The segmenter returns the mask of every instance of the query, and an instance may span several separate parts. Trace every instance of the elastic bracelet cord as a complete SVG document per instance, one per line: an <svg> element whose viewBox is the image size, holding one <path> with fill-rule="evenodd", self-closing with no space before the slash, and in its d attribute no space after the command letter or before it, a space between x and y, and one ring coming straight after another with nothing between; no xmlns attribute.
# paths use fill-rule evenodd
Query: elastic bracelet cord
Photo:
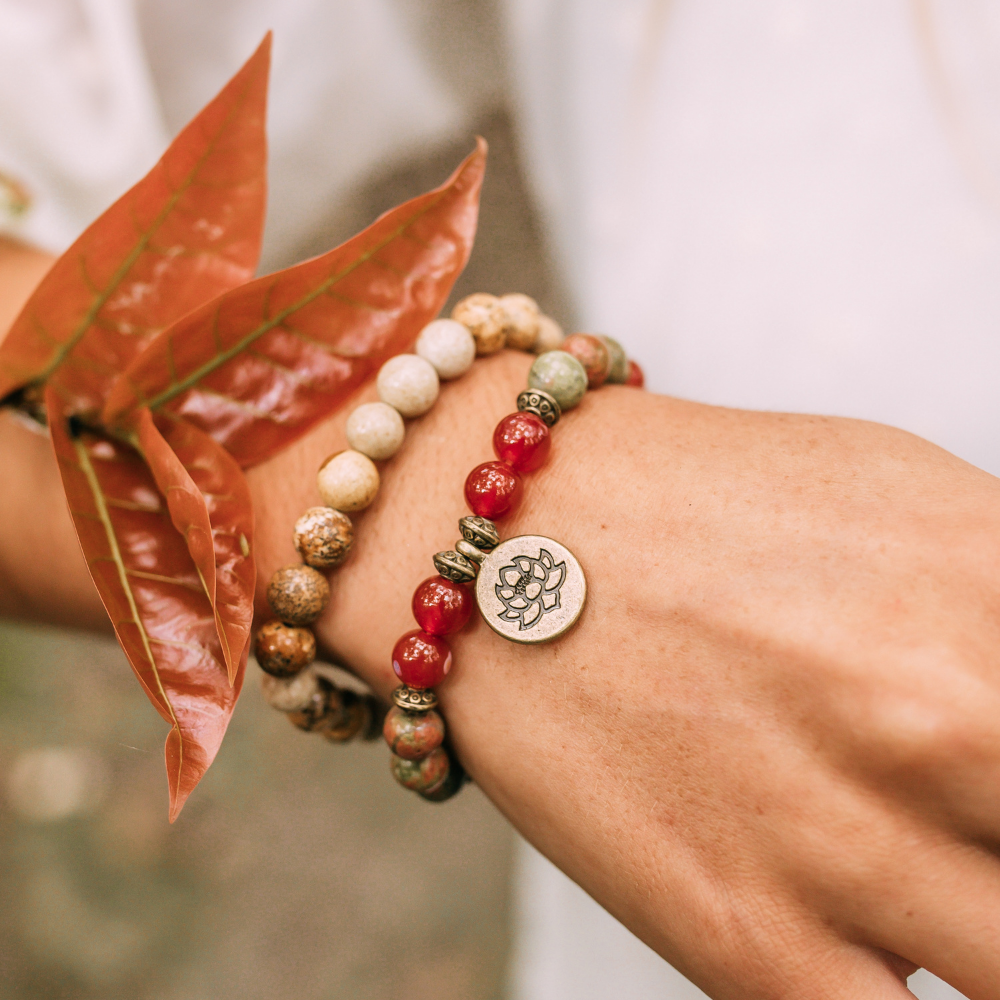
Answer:
<svg viewBox="0 0 1000 1000"><path fill-rule="evenodd" d="M392 772L399 782L431 801L444 801L461 788L466 774L448 745L434 690L451 669L451 651L442 637L460 630L470 619L474 597L470 585L479 578L475 598L492 629L518 642L544 642L564 633L578 617L587 591L583 572L573 555L555 540L526 536L501 543L494 522L514 510L522 492L521 475L542 467L550 451L550 428L591 389L607 381L642 387L642 372L615 340L581 333L565 337L555 320L543 315L529 296L476 293L456 304L451 319L434 320L419 334L414 353L397 355L381 366L376 382L380 402L361 404L349 416L346 429L350 448L324 460L316 478L323 505L310 508L297 520L292 537L303 562L275 571L266 594L275 617L260 628L254 643L265 699L301 730L319 733L333 742L376 738L381 730L392 751ZM413 614L420 628L402 636L393 649L393 669L403 683L393 693L393 708L387 709L350 675L315 661L316 639L309 625L321 615L330 596L326 573L342 565L353 547L354 531L349 514L366 508L376 497L381 482L376 464L393 456L405 440L404 420L428 413L439 395L440 381L459 378L477 357L495 353L505 346L537 352L526 390L518 396L518 411L502 419L492 438L498 461L480 464L466 479L465 495L474 515L462 518L456 548L433 556L438 575L421 582L412 599Z"/></svg>

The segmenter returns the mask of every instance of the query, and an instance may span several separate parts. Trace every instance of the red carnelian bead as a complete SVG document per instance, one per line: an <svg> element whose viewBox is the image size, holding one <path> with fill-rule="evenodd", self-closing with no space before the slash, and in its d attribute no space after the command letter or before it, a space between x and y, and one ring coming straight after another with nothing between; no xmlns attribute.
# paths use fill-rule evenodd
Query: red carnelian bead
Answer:
<svg viewBox="0 0 1000 1000"><path fill-rule="evenodd" d="M628 374L624 384L628 386L644 388L644 375L642 370L636 362L630 359L628 362Z"/></svg>
<svg viewBox="0 0 1000 1000"><path fill-rule="evenodd" d="M489 462L476 467L469 475L465 484L465 497L474 514L493 520L497 520L507 514L517 505L522 493L522 482L518 473L502 462Z"/></svg>
<svg viewBox="0 0 1000 1000"><path fill-rule="evenodd" d="M472 600L468 590L460 584L440 576L434 576L423 581L414 592L412 603L412 610L415 620L422 630L432 636L442 636L450 634L463 628L470 618L472 610Z"/></svg>
<svg viewBox="0 0 1000 1000"><path fill-rule="evenodd" d="M515 412L503 418L497 426L493 436L494 451L501 460L518 472L529 472L537 470L544 464L548 457L551 445L550 429L541 418L531 412Z"/></svg>
<svg viewBox="0 0 1000 1000"><path fill-rule="evenodd" d="M403 635L395 644L392 655L392 666L397 677L405 684L415 688L428 688L436 686L442 682L450 670L452 662L451 650L446 642L421 630L414 630Z"/></svg>

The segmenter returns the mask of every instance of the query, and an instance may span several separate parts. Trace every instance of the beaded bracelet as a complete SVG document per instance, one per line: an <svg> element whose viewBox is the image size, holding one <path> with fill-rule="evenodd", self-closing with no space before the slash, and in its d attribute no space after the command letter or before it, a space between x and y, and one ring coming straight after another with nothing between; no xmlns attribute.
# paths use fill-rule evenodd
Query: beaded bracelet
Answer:
<svg viewBox="0 0 1000 1000"><path fill-rule="evenodd" d="M264 698L302 730L321 733L334 742L344 742L361 733L366 739L377 736L384 713L376 699L352 682L349 675L321 664L311 668L316 652L315 635L307 626L320 616L329 598L329 585L320 570L332 570L344 563L353 545L354 529L348 514L367 508L378 492L381 477L374 462L391 458L406 437L403 419L421 416L432 407L439 393L439 380L455 379L469 369L476 355L491 354L505 346L544 351L563 342L563 332L555 321L542 314L529 296L514 294L499 297L477 292L457 304L450 319L436 320L423 329L416 343L416 355L402 354L388 360L380 370L376 381L380 402L362 404L349 415L346 431L351 448L329 457L321 466L316 481L324 505L308 509L296 523L292 538L304 564L283 567L273 574L266 595L276 618L263 624L255 638L255 655L263 671Z"/></svg>
<svg viewBox="0 0 1000 1000"><path fill-rule="evenodd" d="M546 462L551 446L550 430L565 412L578 404L586 392L608 381L642 387L642 372L615 340L576 333L562 342L562 349L545 352L532 365L526 390L517 397L517 411L501 419L492 436L497 461L479 464L466 479L463 493L473 514L459 519L460 539L453 550L437 552L432 560L439 575L420 582L412 598L412 611L419 628L402 635L392 650L392 668L402 683L392 694L394 705L384 719L383 735L392 752L391 768L396 781L430 801L444 801L459 792L467 776L446 740L446 730L433 689L443 682L452 667L452 652L443 637L462 629L472 614L472 598L467 587L475 581L475 600L486 623L504 638L521 643L540 643L558 638L575 624L586 601L586 579L580 563L565 545L544 536L522 535L501 542L495 522L514 510L522 494L521 474L535 471Z"/></svg>

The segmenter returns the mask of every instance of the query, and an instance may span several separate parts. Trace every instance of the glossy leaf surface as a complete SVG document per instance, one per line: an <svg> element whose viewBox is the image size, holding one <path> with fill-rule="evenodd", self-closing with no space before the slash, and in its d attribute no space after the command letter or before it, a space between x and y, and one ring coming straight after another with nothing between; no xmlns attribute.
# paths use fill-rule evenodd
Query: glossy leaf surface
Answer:
<svg viewBox="0 0 1000 1000"><path fill-rule="evenodd" d="M252 621L255 570L252 552L253 514L249 488L239 466L212 438L171 414L155 421L148 410L143 410L137 428L140 448L161 493L166 499L172 523L184 538L216 618L217 632L231 684L247 659Z"/></svg>
<svg viewBox="0 0 1000 1000"><path fill-rule="evenodd" d="M96 220L51 268L23 309L0 349L0 399L23 386L45 382L56 388L70 414L98 414L113 381L161 330L201 303L252 278L259 257L266 197L266 151L265 116L270 44L269 34L257 51L211 103L178 136L152 171Z"/></svg>
<svg viewBox="0 0 1000 1000"><path fill-rule="evenodd" d="M133 427L141 408L172 411L206 431L246 468L276 453L334 410L364 380L375 372L385 359L409 346L422 327L438 313L469 256L475 233L487 145L480 138L477 147L445 184L384 214L363 232L326 254L234 289L186 316L155 339L112 388L103 416L108 426Z"/></svg>
<svg viewBox="0 0 1000 1000"><path fill-rule="evenodd" d="M65 410L54 390L48 389L45 396L54 448L71 511L87 563L122 646L148 697L171 727L165 746L171 822L216 755L240 690L244 673L240 670L233 685L229 682L216 629L216 618L184 539L173 526L167 505L142 457L128 445L87 432L72 434Z"/></svg>

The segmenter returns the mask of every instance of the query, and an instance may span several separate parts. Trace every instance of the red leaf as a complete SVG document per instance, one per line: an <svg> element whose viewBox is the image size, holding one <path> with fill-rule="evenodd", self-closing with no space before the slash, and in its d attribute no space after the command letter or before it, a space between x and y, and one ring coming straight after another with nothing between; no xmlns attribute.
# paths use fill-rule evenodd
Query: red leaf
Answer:
<svg viewBox="0 0 1000 1000"><path fill-rule="evenodd" d="M252 278L259 256L266 197L266 154L265 113L271 35L210 104L177 137L151 172L97 219L51 268L19 315L0 350L0 399L28 384L53 384L71 414L99 412L112 382L162 329L204 301Z"/></svg>
<svg viewBox="0 0 1000 1000"><path fill-rule="evenodd" d="M239 466L212 438L171 414L160 418L156 423L148 410L142 410L138 426L139 445L162 495L166 498L173 525L182 535L215 613L217 631L231 684L246 657L252 622L255 569L252 555L253 515L249 488Z"/></svg>
<svg viewBox="0 0 1000 1000"><path fill-rule="evenodd" d="M246 468L276 453L336 408L385 358L406 348L430 319L437 315L469 255L476 228L479 196L485 165L486 143L480 138L476 149L445 184L388 212L360 234L326 254L229 291L186 316L154 340L114 385L103 413L106 425L132 426L141 407L172 410L206 431Z"/></svg>
<svg viewBox="0 0 1000 1000"><path fill-rule="evenodd" d="M137 452L125 444L87 432L72 435L60 399L50 387L45 395L53 444L74 522L90 571L125 652L148 697L171 727L165 746L171 821L175 819L187 798L216 755L242 685L242 668L231 686L222 659L213 611L181 534L176 531L150 471Z"/></svg>

